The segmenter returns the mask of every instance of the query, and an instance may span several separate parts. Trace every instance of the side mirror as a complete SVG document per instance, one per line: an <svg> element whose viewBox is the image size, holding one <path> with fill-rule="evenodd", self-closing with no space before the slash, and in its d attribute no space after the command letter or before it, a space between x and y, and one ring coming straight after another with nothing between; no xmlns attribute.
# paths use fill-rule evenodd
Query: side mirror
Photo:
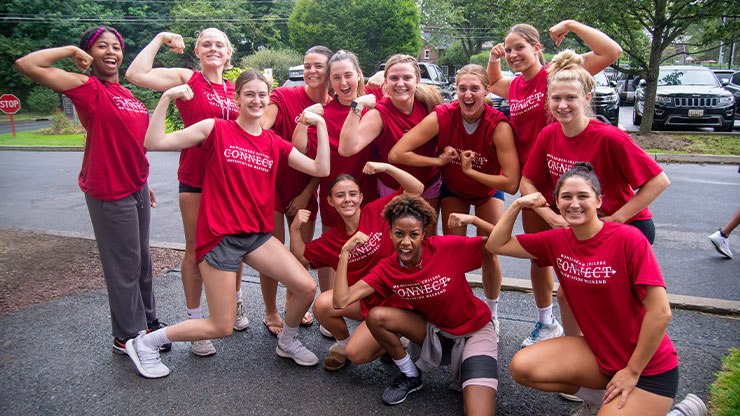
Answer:
<svg viewBox="0 0 740 416"><path fill-rule="evenodd" d="M721 82L721 84L723 87L729 85L729 79L722 79Z"/></svg>

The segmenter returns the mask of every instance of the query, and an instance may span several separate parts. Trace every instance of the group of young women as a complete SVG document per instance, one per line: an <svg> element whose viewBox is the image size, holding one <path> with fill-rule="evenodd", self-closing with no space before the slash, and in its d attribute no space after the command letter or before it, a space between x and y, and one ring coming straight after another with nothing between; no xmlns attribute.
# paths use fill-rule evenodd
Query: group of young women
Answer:
<svg viewBox="0 0 740 416"><path fill-rule="evenodd" d="M113 322L114 352L128 354L141 375L152 379L170 374L158 355L175 341L191 341L196 356L216 353L210 340L247 327L240 291L242 261L260 272L267 330L278 337L276 354L306 367L318 364L318 358L297 339L299 324L312 322L311 304L323 334L335 339L323 367L336 372L350 361L364 364L387 353L402 373L382 394L384 404L398 404L423 385L421 372L440 364L448 348L456 385L462 388L466 414L495 414L498 366L500 266L496 254L532 259L532 279L538 311L538 323L510 364L513 378L525 386L579 396L587 410L601 407L600 414L627 413L664 414L670 408L678 382L676 351L665 333L670 315L664 284L651 249L654 231L648 206L670 183L664 173L623 131L589 118L594 74L616 60L622 49L602 32L574 21L563 21L549 30L556 44L571 30L593 49L582 56L565 50L544 66L538 32L531 25L516 25L492 51L488 69L468 64L457 73L457 101L443 105L439 93L421 83L415 58L396 54L387 61L381 86L366 89L357 58L349 51L332 52L321 45L308 50L304 58L304 86L278 88L270 94L271 84L258 70L243 71L234 84L221 78L233 52L227 36L215 28L200 32L195 47L201 70L151 67L161 44L181 53L185 46L180 35L162 32L140 52L126 73L130 82L164 92L149 121L145 107L118 83L124 41L115 29L100 26L86 31L79 47L70 46L37 51L17 60L18 69L36 81L71 97L88 132L79 187L85 192L103 263ZM178 172L181 210L187 243L182 272L188 320L165 328L156 318L148 253L147 150L182 150ZM165 131L166 108L174 99L186 128L169 133ZM466 272L482 267L485 300L477 299L464 277ZM510 100L511 120L485 103L489 90ZM560 282L558 296L566 337L552 314L553 266ZM71 56L82 71L91 66L90 75L66 72L50 65ZM277 281L288 289L283 320L276 305ZM501 57L520 75L510 80L501 78ZM504 213L503 192L514 194L520 189L522 196ZM511 236L513 224L521 210L526 235ZM204 285L210 316L200 317L200 296ZM321 294L314 301L317 285L305 268L318 268ZM321 213L322 237L312 241L315 219ZM290 252L283 244L286 217L289 225ZM477 227L479 237L464 237L469 224ZM350 335L345 318L362 322ZM444 236L435 236L439 207Z"/></svg>

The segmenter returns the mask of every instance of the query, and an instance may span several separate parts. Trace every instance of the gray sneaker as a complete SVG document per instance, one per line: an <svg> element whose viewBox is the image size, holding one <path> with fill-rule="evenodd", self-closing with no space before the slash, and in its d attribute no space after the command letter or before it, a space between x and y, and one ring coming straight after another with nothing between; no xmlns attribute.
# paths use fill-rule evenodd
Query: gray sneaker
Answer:
<svg viewBox="0 0 740 416"><path fill-rule="evenodd" d="M286 346L282 346L280 340L280 336L278 336L278 343L276 349L276 354L283 358L292 358L298 365L305 366L315 366L319 361L316 355L302 345L300 341L296 339L290 344Z"/></svg>
<svg viewBox="0 0 740 416"><path fill-rule="evenodd" d="M126 343L126 350L130 358L134 363L141 376L148 378L159 378L167 376L170 372L169 368L162 364L159 355L159 348L150 349L143 345L142 340L145 332L143 330L135 339L129 339Z"/></svg>
<svg viewBox="0 0 740 416"><path fill-rule="evenodd" d="M555 320L553 324L545 324L538 321L535 326L529 337L522 342L521 347L523 348L544 340L563 336L564 332L562 326Z"/></svg>
<svg viewBox="0 0 740 416"><path fill-rule="evenodd" d="M714 246L717 251L721 254L728 258L733 258L733 254L730 248L728 238L724 237L719 230L714 233L708 236L708 238Z"/></svg>
<svg viewBox="0 0 740 416"><path fill-rule="evenodd" d="M249 319L245 316L243 306L243 302L241 301L237 303L236 316L235 322L233 326L234 330L241 331L246 329L249 324ZM215 349L214 352L215 354Z"/></svg>
<svg viewBox="0 0 740 416"><path fill-rule="evenodd" d="M209 340L200 340L198 341L193 341L191 350L193 354L199 356L203 357L212 355L216 354L216 350L211 341Z"/></svg>
<svg viewBox="0 0 740 416"><path fill-rule="evenodd" d="M593 402L584 401L581 406L578 407L570 416L596 416L598 413L601 406L600 404L592 403Z"/></svg>
<svg viewBox="0 0 740 416"><path fill-rule="evenodd" d="M693 394L689 393L680 403L676 404L673 410L668 415L694 416L707 416L708 412L707 408L703 401L697 396Z"/></svg>

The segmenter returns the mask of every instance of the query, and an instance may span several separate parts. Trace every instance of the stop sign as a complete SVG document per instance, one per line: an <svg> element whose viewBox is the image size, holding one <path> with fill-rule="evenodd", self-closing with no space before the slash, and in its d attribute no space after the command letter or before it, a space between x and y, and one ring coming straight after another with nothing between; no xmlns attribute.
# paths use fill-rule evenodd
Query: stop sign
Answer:
<svg viewBox="0 0 740 416"><path fill-rule="evenodd" d="M15 95L11 94L3 94L0 98L0 111L6 114L13 114L17 113L20 109L21 105L20 101Z"/></svg>

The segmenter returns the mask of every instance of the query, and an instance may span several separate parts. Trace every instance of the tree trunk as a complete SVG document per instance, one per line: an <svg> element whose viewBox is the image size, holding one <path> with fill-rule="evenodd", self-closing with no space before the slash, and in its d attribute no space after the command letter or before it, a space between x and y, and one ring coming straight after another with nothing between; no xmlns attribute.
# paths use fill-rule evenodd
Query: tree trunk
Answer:
<svg viewBox="0 0 740 416"><path fill-rule="evenodd" d="M655 8L655 32L652 33L652 38L650 48L650 54L646 76L645 97L645 102L639 132L642 136L651 132L654 117L655 103L659 70L663 48L662 46L664 35L667 29L665 25L665 1L659 0L654 2Z"/></svg>

